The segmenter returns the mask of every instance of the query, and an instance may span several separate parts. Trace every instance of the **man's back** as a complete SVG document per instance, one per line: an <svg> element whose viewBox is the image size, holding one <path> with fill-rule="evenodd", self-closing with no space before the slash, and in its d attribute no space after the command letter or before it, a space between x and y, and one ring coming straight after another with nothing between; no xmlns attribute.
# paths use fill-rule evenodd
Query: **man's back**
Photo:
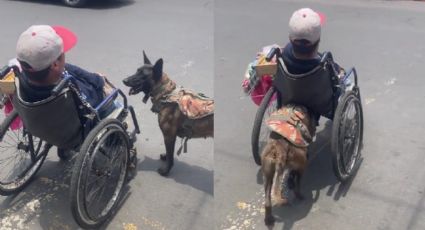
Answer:
<svg viewBox="0 0 425 230"><path fill-rule="evenodd" d="M73 83L78 87L82 95L87 101L91 105L94 107L98 105L102 101L103 97L103 89L104 83L101 77L96 74L88 72L76 66L67 63L65 66L65 70L74 77ZM49 97L55 85L42 86L38 86L30 83L24 72L20 88L23 94L22 95L24 100L29 102L33 102L40 101Z"/></svg>
<svg viewBox="0 0 425 230"><path fill-rule="evenodd" d="M309 59L300 59L294 56L293 46L290 42L283 48L282 57L282 58L290 74L303 74L308 72L312 70L319 65L321 60L319 55L315 58Z"/></svg>

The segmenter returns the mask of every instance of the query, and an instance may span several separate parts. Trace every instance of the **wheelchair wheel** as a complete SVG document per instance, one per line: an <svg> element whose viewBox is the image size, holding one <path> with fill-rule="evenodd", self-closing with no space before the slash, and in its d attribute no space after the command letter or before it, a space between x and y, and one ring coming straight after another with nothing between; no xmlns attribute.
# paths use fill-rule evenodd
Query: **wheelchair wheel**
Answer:
<svg viewBox="0 0 425 230"><path fill-rule="evenodd" d="M18 113L16 111L12 111L3 121L0 127L0 195L10 195L18 192L24 188L29 183L31 179L37 172L47 156L47 151L41 151L42 143L40 139L33 136L29 133L27 133L23 127L13 127L14 120L18 117Z"/></svg>
<svg viewBox="0 0 425 230"><path fill-rule="evenodd" d="M333 153L333 165L334 173L341 182L348 180L354 173L357 169L359 165L359 160L361 156L362 141L363 135L363 116L361 103L357 94L351 91L344 94L339 101L334 117L332 132L331 148Z"/></svg>
<svg viewBox="0 0 425 230"><path fill-rule="evenodd" d="M79 225L84 228L97 228L103 224L112 214L119 201L122 189L125 182L129 157L129 143L127 134L122 125L117 119L105 119L100 122L89 134L83 143L73 169L70 192L71 194L71 208L73 216Z"/></svg>
<svg viewBox="0 0 425 230"><path fill-rule="evenodd" d="M270 134L270 131L264 122L267 120L271 113L277 110L277 100L272 101L273 95L275 95L276 90L274 87L270 87L270 88L265 95L257 111L253 127L251 138L252 152L254 160L257 165L261 165L261 154L267 142L268 138Z"/></svg>

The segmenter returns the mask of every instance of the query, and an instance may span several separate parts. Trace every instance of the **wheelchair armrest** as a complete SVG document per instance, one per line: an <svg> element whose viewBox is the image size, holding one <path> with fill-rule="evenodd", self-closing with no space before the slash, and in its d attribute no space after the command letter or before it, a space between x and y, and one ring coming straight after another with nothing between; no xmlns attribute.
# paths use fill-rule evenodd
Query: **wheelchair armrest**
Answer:
<svg viewBox="0 0 425 230"><path fill-rule="evenodd" d="M351 67L348 71L347 70L345 75L341 80L341 82L345 82L349 77L350 76L352 75L350 74L354 74L354 82L356 87L358 83L358 80L357 73L355 67Z"/></svg>
<svg viewBox="0 0 425 230"><path fill-rule="evenodd" d="M114 89L111 94L106 97L106 98L94 109L98 111L102 110L105 105L107 106L117 98L119 92L118 92L119 90L118 89Z"/></svg>

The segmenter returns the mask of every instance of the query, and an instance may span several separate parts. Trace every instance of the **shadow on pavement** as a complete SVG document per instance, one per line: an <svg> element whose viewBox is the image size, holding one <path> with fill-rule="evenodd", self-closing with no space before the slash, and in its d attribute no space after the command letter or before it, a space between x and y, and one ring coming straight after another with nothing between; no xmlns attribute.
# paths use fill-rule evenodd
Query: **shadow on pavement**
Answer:
<svg viewBox="0 0 425 230"><path fill-rule="evenodd" d="M171 170L169 176L163 179L173 179L178 183L188 185L198 190L202 191L211 195L213 195L213 170L208 170L198 166L190 165L184 162L175 159L173 168ZM155 171L160 167L161 163L159 159L154 159L144 155L144 159L138 166L138 171Z"/></svg>
<svg viewBox="0 0 425 230"><path fill-rule="evenodd" d="M131 5L135 3L135 0L89 0L86 6L81 9L85 9L102 10L107 9L113 9L125 7ZM9 0L7 1L12 1L26 3L35 4L54 5L64 7L68 7L59 0ZM75 9L78 10L78 8Z"/></svg>
<svg viewBox="0 0 425 230"><path fill-rule="evenodd" d="M69 162L63 162L53 161L46 159L40 170L31 183L18 194L7 197L4 201L0 203L0 226L9 229L31 229L39 225L41 229L61 229L66 230L79 228L72 215L70 205L70 183L72 172L73 161ZM123 187L121 198L115 211L116 214L130 195L128 184ZM109 223L107 221L100 229L106 229Z"/></svg>
<svg viewBox="0 0 425 230"><path fill-rule="evenodd" d="M0 205L0 218L3 222L6 218L6 224L10 225L11 229L23 229L23 226L30 226L39 223L42 229L74 229L78 227L72 216L70 209L69 192L69 188L72 166L72 162L66 163L46 160L40 170L31 183L18 194L7 198Z"/></svg>

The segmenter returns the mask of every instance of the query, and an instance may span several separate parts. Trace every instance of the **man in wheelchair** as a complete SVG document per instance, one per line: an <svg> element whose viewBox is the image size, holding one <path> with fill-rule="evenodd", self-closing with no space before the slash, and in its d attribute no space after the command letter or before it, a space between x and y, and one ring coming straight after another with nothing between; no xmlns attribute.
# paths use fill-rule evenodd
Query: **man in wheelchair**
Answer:
<svg viewBox="0 0 425 230"><path fill-rule="evenodd" d="M64 53L75 45L76 37L68 30L62 27L40 25L31 27L22 33L17 42L17 61L0 72L0 76L9 78L11 76L13 87L8 83L10 99L14 110L1 122L0 139L17 137L16 146L10 145L16 151L11 151L11 161L5 163L19 165L19 167L6 167L7 178L0 177L0 194L9 195L21 191L40 168L51 148L57 146L58 156L62 158L59 150L68 150L74 153L70 189L71 210L74 217L79 225L84 228L97 229L111 216L120 202L126 185L136 174L137 159L135 146L136 136L140 132L133 106L128 105L126 96L120 89L116 88L100 75L90 73L72 65L66 64ZM24 125L18 128L23 138L8 134L12 123L19 115Z"/></svg>
<svg viewBox="0 0 425 230"><path fill-rule="evenodd" d="M16 48L17 58L15 62L19 67L21 71L21 75L19 83L20 97L25 101L31 103L42 101L50 97L54 88L65 78L69 78L71 82L75 85L80 97L92 107L95 108L110 94L113 88L104 76L94 73L89 72L81 68L71 64L65 63L65 53L75 46L77 39L73 32L63 27L58 26L40 25L33 25L23 32L18 39ZM105 117L120 105L112 101L105 106L103 106L99 113L100 118ZM66 159L70 157L71 152L59 149L58 154L61 159Z"/></svg>
<svg viewBox="0 0 425 230"><path fill-rule="evenodd" d="M19 95L22 100L29 103L36 103L45 100L51 96L56 86L66 78L74 85L79 97L86 103L93 108L99 107L98 112L99 118L101 119L107 116L119 107L123 107L119 102L112 100L106 100L109 95L113 92L114 88L105 77L99 74L89 72L77 66L65 63L65 53L75 46L77 39L74 33L66 28L60 26L38 25L33 25L23 32L18 39L16 47L17 56L16 60L8 64L16 64L21 69L19 80ZM70 152L58 147L58 156L62 159L68 159ZM135 155L131 159L133 160L137 159ZM102 102L107 101L107 103Z"/></svg>
<svg viewBox="0 0 425 230"><path fill-rule="evenodd" d="M259 139L264 116L267 107L271 104L272 97L276 91L277 105L277 109L287 104L298 104L306 107L313 118L317 127L321 116L334 120L335 114L345 110L337 110L340 96L344 94L346 99L351 95L344 92L348 82L345 70L335 63L330 52L324 53L323 54L318 52L321 34L321 28L324 21L324 16L308 8L304 8L298 10L293 13L289 21L289 42L282 48L276 45L263 48L263 51L257 55L257 61L249 65L245 79L242 85L245 92L249 92L253 89L255 94L263 90L262 100L257 113L256 120L254 124L252 142L254 158L257 164L261 164L260 160L261 148ZM255 76L267 71L257 71L256 67L270 65L269 61L276 63L274 71L268 71L273 79L269 80L268 76ZM294 176L292 171L289 176L288 184L290 188L294 188ZM356 110L361 111L359 100L353 98L352 102L356 101ZM312 130L311 137L315 137L315 130ZM336 116L338 123L342 116ZM354 72L354 76L356 71L350 70L349 73ZM343 179L349 177L344 174ZM269 81L273 83L263 84ZM263 86L269 84L269 88ZM259 91L256 87L262 87Z"/></svg>
<svg viewBox="0 0 425 230"><path fill-rule="evenodd" d="M65 63L65 53L75 46L77 39L73 33L64 27L53 27L46 25L35 25L30 27L20 35L16 48L18 62L22 71L22 76L20 84L23 99L29 102L36 102L48 98L51 94L54 87L67 75L73 75L72 81L79 89L82 96L92 107L96 107L104 98L111 88L104 77L95 73L91 73L71 64Z"/></svg>
<svg viewBox="0 0 425 230"><path fill-rule="evenodd" d="M282 56L285 64L287 67L289 72L293 74L301 74L309 72L320 64L322 55L318 51L321 34L321 27L325 21L324 16L320 16L319 14L308 8L303 8L294 12L289 22L289 38L290 42L283 48ZM338 64L334 63L338 72L344 73L343 69Z"/></svg>
<svg viewBox="0 0 425 230"><path fill-rule="evenodd" d="M294 12L289 21L289 42L282 48L277 45L273 45L265 47L262 52L258 53L257 56L266 55L274 48L278 48L280 51L278 52L284 63L287 72L295 76L302 76L312 71L322 63L323 54L318 51L321 34L321 28L325 20L325 17L309 8L303 8ZM253 64L250 64L247 71L250 76L246 76L242 85L245 92L249 92L256 82L248 79L257 78L262 76L251 76L256 74L255 68ZM331 62L339 80L346 74L344 69L335 62ZM315 117L316 125L318 125L320 114L315 113L312 117ZM278 62L275 58L271 61ZM327 91L330 89L323 89L323 91Z"/></svg>
<svg viewBox="0 0 425 230"><path fill-rule="evenodd" d="M321 27L324 22L324 16L319 15L318 13L309 8L303 8L294 12L289 22L289 38L290 42L283 48L282 55L283 62L287 68L288 72L295 75L299 75L307 73L311 71L319 65L320 65L323 54L319 53L318 50L321 34ZM338 78L342 78L345 74L345 70L335 62L333 62L333 67L338 74ZM318 126L318 121L320 117L319 113L314 115L316 119L316 123Z"/></svg>

